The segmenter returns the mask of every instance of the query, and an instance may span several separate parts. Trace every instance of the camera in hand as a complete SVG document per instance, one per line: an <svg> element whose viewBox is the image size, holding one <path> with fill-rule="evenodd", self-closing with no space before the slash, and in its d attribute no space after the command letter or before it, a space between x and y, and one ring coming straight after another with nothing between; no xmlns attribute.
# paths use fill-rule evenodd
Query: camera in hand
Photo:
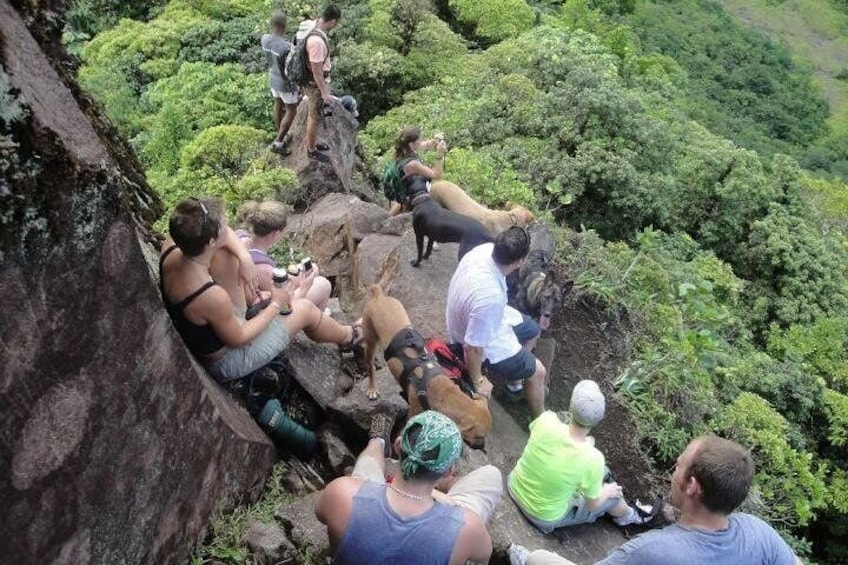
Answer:
<svg viewBox="0 0 848 565"><path fill-rule="evenodd" d="M313 267L311 257L306 257L301 260L302 271L306 272L311 271Z"/></svg>
<svg viewBox="0 0 848 565"><path fill-rule="evenodd" d="M279 268L274 268L272 272L272 279L275 286L281 286L287 282L289 278L289 273L285 269Z"/></svg>

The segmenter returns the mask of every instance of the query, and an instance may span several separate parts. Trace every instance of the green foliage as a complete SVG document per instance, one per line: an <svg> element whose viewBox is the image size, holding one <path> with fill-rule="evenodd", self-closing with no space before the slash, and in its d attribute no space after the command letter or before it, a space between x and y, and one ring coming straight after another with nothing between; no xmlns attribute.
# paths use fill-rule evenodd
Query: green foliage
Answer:
<svg viewBox="0 0 848 565"><path fill-rule="evenodd" d="M673 56L690 75L687 91L688 107L693 117L717 133L728 137L741 145L768 154L797 151L797 147L806 146L824 133L828 107L812 86L810 73L795 66L785 48L772 42L757 32L743 27L725 12L718 2L698 0L687 0L673 3L650 1L637 3L636 10L628 21L638 35L646 52L657 52Z"/></svg>
<svg viewBox="0 0 848 565"><path fill-rule="evenodd" d="M458 21L472 30L474 36L487 44L496 43L508 38L514 37L531 28L535 20L535 14L532 8L523 0L448 0L448 4Z"/></svg>
<svg viewBox="0 0 848 565"><path fill-rule="evenodd" d="M788 527L804 526L813 518L817 510L825 505L824 469L815 465L811 453L794 449L788 442L786 437L789 427L787 421L764 400L755 394L746 392L739 395L718 418L714 426L717 431L749 447L755 459L757 470L755 482L764 499L762 513L770 522Z"/></svg>
<svg viewBox="0 0 848 565"><path fill-rule="evenodd" d="M239 63L252 72L259 72L266 69L265 62L261 49L258 30L262 27L263 18L251 15L225 21L211 20L192 27L181 36L181 46L178 57L182 61L200 61L218 64L227 63Z"/></svg>
<svg viewBox="0 0 848 565"><path fill-rule="evenodd" d="M210 524L210 532L206 542L197 548L191 562L198 565L211 562L233 564L249 563L250 554L244 538L248 524L254 520L269 524L275 523L274 513L281 504L292 501L292 496L285 491L284 480L288 469L284 463L278 463L273 469L262 496L257 502L245 507L239 507L231 512L220 511Z"/></svg>
<svg viewBox="0 0 848 565"><path fill-rule="evenodd" d="M845 347L848 343L848 318L820 318L811 325L794 325L783 331L774 326L768 336L767 351L772 357L790 360L797 363L802 363L821 377L825 379L829 387L848 392L848 352Z"/></svg>
<svg viewBox="0 0 848 565"><path fill-rule="evenodd" d="M129 2L118 0L75 0L65 12L66 21L73 34L83 34L86 38L90 38L114 26L122 19L145 20L157 8L165 4L165 0L136 0Z"/></svg>
<svg viewBox="0 0 848 565"><path fill-rule="evenodd" d="M841 237L833 232L823 235L802 218L789 214L784 207L772 205L768 216L752 223L747 252L748 260L743 274L752 281L747 293L749 302L753 305L751 319L761 324L761 329L772 320L783 328L795 324L809 324L820 318L842 313L848 305L845 282L846 248Z"/></svg>
<svg viewBox="0 0 848 565"><path fill-rule="evenodd" d="M520 180L509 164L500 159L493 152L485 151L474 152L463 148L458 148L451 150L448 158L450 162L450 171L447 177L461 186L476 199L494 207L499 207L510 201L517 202L529 207L534 207L535 199L531 188Z"/></svg>
<svg viewBox="0 0 848 565"><path fill-rule="evenodd" d="M848 442L848 396L833 390L827 390L824 395L825 397L825 414L827 415L829 430L828 440L830 444L836 447L844 447Z"/></svg>
<svg viewBox="0 0 848 565"><path fill-rule="evenodd" d="M142 98L142 106L149 115L149 125L144 133L136 138L135 143L147 163L172 173L177 169L181 148L196 135L205 129L216 125L235 124L258 128L270 122L270 106L266 93L267 78L262 74L246 75L235 65L230 64L218 65L199 63L184 63L176 75L158 81L147 90Z"/></svg>
<svg viewBox="0 0 848 565"><path fill-rule="evenodd" d="M340 87L342 92L353 92L357 93L362 120L366 120L378 113L397 104L402 98L408 78L403 57L398 52L386 47L381 47L366 41L361 43L345 42L339 47L343 54L335 65L335 70L344 77Z"/></svg>

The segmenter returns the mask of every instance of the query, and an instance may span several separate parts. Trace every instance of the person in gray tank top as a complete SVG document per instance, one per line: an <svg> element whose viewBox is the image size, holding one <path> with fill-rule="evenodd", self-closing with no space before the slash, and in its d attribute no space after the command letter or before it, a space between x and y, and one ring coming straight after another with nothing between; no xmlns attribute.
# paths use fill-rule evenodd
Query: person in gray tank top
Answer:
<svg viewBox="0 0 848 565"><path fill-rule="evenodd" d="M755 516L734 511L747 496L754 477L754 464L749 452L736 442L714 436L702 436L692 441L678 459L671 480L671 503L681 512L677 522L662 529L643 533L614 550L596 565L676 565L707 563L711 565L801 565L801 561L773 528ZM512 545L509 550L511 565L564 565L572 562L551 552L538 550L529 553L522 546Z"/></svg>
<svg viewBox="0 0 848 565"><path fill-rule="evenodd" d="M400 472L390 483L386 483L384 451L387 441L378 433L371 433L373 437L357 461L352 476L335 479L317 496L314 507L316 516L327 528L335 564L401 565L406 564L459 565L470 561L487 563L492 553L492 543L485 524L502 495L502 475L494 466L481 467L455 482L446 495L434 489L439 481L452 478L454 466L462 450L462 440L457 424L439 412L426 411L410 419L394 444L400 455ZM391 429L390 423L372 427Z"/></svg>
<svg viewBox="0 0 848 565"><path fill-rule="evenodd" d="M271 16L270 25L270 33L261 36L261 46L267 60L270 91L274 101L273 119L277 134L270 148L274 152L286 154L290 140L286 136L296 116L301 96L299 87L285 76L284 70L285 60L292 46L291 42L285 37L287 29L287 20L285 14L276 10Z"/></svg>

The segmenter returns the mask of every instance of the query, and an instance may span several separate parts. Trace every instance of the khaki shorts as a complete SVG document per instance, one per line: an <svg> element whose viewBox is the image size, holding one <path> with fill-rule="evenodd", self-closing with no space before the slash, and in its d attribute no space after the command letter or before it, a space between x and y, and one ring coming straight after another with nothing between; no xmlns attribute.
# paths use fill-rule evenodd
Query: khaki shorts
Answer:
<svg viewBox="0 0 848 565"><path fill-rule="evenodd" d="M303 94L307 97L308 107L308 118L317 121L321 121L323 117L322 111L323 101L320 91L315 85L310 84L302 87Z"/></svg>
<svg viewBox="0 0 848 565"><path fill-rule="evenodd" d="M290 341L289 333L281 318L277 317L267 326L265 330L245 346L238 348L231 348L219 359L205 363L206 370L217 380L222 383L243 377L266 365L286 348Z"/></svg>

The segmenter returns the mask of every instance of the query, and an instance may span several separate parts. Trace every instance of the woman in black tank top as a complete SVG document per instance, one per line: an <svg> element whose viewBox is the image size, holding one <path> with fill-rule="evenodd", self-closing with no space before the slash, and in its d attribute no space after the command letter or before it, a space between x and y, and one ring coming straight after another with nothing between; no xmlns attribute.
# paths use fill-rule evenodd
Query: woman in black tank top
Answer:
<svg viewBox="0 0 848 565"><path fill-rule="evenodd" d="M288 288L276 288L258 293L258 282L255 267L246 248L227 224L222 200L213 198L192 198L178 202L169 220L170 237L165 242L160 262L160 288L166 308L183 340L191 351L219 381L226 381L240 378L266 364L283 350L296 332L302 330L314 341L351 345L360 341L360 326L342 326L304 299L293 299ZM243 316L247 303L258 299L270 299L269 305L249 321Z"/></svg>

